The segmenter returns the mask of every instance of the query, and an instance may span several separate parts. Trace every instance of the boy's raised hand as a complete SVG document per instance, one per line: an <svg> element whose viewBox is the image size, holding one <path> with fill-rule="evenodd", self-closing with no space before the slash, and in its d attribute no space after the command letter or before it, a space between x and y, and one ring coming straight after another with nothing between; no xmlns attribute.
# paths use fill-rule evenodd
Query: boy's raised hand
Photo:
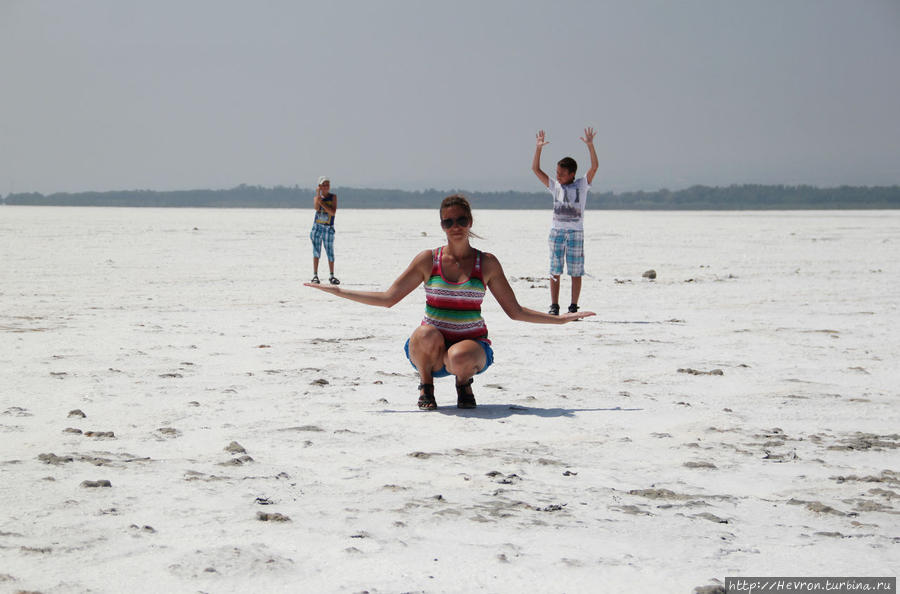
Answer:
<svg viewBox="0 0 900 594"><path fill-rule="evenodd" d="M541 129L536 136L536 147L541 148L550 143L545 140L545 132Z"/></svg>
<svg viewBox="0 0 900 594"><path fill-rule="evenodd" d="M579 138L588 145L593 144L595 133L594 129L591 127L587 127L584 132L584 137Z"/></svg>

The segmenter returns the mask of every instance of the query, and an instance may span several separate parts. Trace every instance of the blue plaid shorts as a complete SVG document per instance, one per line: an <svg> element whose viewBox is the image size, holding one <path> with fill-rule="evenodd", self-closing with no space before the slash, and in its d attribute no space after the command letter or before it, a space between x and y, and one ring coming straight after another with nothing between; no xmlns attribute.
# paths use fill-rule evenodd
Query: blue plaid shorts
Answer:
<svg viewBox="0 0 900 594"><path fill-rule="evenodd" d="M564 258L569 276L576 277L584 276L584 232L580 230L567 230L551 229L549 238L550 256L550 274L556 276L562 274Z"/></svg>
<svg viewBox="0 0 900 594"><path fill-rule="evenodd" d="M314 223L310 233L310 238L312 242L314 258L320 258L322 244L324 243L327 258L329 262L334 262L334 240L335 230L333 226Z"/></svg>

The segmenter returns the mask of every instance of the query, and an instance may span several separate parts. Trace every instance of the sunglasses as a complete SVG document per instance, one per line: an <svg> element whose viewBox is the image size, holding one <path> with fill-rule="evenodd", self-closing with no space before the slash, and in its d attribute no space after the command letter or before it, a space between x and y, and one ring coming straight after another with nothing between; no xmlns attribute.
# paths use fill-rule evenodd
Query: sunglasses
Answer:
<svg viewBox="0 0 900 594"><path fill-rule="evenodd" d="M461 227L465 228L470 226L471 222L470 218L464 215L454 219L452 218L441 219L440 223L443 229L448 230L452 228L455 224Z"/></svg>

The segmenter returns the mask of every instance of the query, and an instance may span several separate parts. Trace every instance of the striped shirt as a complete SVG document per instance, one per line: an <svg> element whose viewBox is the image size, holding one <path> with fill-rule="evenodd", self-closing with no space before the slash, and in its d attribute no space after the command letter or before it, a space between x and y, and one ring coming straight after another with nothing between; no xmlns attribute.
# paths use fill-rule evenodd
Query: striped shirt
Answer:
<svg viewBox="0 0 900 594"><path fill-rule="evenodd" d="M486 325L481 315L481 306L485 292L481 266L481 252L476 249L476 259L469 279L461 283L453 283L446 280L442 273L441 259L443 247L433 250L433 263L430 277L425 284L426 298L425 316L422 323L434 326L441 332L448 345L468 339L480 339L490 343Z"/></svg>

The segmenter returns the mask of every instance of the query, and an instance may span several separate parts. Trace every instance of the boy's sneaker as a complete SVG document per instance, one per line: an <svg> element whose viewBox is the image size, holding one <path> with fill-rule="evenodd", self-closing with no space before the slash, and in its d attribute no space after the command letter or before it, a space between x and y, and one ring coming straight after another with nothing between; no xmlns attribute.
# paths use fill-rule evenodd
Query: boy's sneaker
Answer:
<svg viewBox="0 0 900 594"><path fill-rule="evenodd" d="M317 275L315 273L310 282L316 284L320 284L320 281Z"/></svg>
<svg viewBox="0 0 900 594"><path fill-rule="evenodd" d="M340 281L333 275L332 274L329 278L329 280L330 284L335 285L339 285L340 283Z"/></svg>
<svg viewBox="0 0 900 594"><path fill-rule="evenodd" d="M568 307L568 312L571 313L575 313L579 310L579 306L577 304L573 303Z"/></svg>
<svg viewBox="0 0 900 594"><path fill-rule="evenodd" d="M559 304L554 303L553 305L552 303L548 312L551 315L555 315L559 316L560 308Z"/></svg>

